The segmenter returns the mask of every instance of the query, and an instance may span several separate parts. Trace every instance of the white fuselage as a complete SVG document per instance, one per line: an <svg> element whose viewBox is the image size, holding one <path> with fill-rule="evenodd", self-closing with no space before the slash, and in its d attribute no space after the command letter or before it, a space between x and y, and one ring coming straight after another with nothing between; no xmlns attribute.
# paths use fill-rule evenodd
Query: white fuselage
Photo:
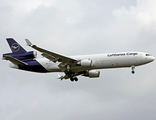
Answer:
<svg viewBox="0 0 156 120"><path fill-rule="evenodd" d="M139 52L129 52L111 53L101 54L89 55L85 55L69 56L71 57L66 56L53 52L47 50L32 44L27 38L26 41L27 45L38 51L42 53L41 55L45 58L37 59L35 59L37 54L33 51L28 52L21 46L12 38L7 38L7 41L13 53L9 53L3 54L3 58L4 60L8 60L11 62L10 67L22 70L41 73L54 72L63 72L66 74L58 78L62 80L70 78L71 81L78 81L77 75L78 76L80 75L91 78L95 78L99 77L100 73L100 71L94 69L120 68L123 67L131 67L132 71L132 75L133 74L135 73L134 69L136 65L137 66L145 64L152 62L155 58L151 55L147 53Z"/></svg>
<svg viewBox="0 0 156 120"><path fill-rule="evenodd" d="M85 60L87 59L92 60L92 65L89 67L77 66L71 67L71 70L75 72L78 71L83 70L81 71L86 70L98 69L115 68L126 67L137 66L141 65L146 64L153 61L155 58L149 54L148 53L138 52L123 52L119 53L110 53L102 54L88 55L72 56L69 58L73 58L79 60ZM45 58L41 58L43 59L36 59L47 71L52 72L61 72L60 68L57 66L61 63L57 62L55 63Z"/></svg>

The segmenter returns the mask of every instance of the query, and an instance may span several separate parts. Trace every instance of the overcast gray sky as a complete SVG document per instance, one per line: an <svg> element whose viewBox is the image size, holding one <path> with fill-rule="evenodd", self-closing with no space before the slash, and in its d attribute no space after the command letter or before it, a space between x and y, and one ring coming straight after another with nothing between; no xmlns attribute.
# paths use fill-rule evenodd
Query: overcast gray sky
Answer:
<svg viewBox="0 0 156 120"><path fill-rule="evenodd" d="M156 57L156 0L65 0L0 0L0 42L1 40L0 54L11 52L5 39L8 37L12 37L15 39L28 51L32 49L27 46L24 40L26 38L30 39L35 44L39 46L68 56L72 55L91 54L112 52L137 51L147 52ZM155 62L136 68L136 74L132 76L130 68L112 69L101 70L100 78L92 79L80 77L78 82L72 82L69 80L59 81L55 73L45 74L34 73L12 69L8 67L10 61L4 61L0 60L0 120L52 120L78 120L82 119L91 120L148 120L152 120L156 119L156 73Z"/></svg>

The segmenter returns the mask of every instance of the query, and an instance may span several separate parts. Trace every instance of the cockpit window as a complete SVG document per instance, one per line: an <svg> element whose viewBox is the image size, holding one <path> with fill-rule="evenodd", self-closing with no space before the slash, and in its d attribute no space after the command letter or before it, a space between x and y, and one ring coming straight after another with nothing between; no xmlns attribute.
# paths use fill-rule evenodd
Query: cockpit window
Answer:
<svg viewBox="0 0 156 120"><path fill-rule="evenodd" d="M146 56L152 56L150 54L146 54Z"/></svg>

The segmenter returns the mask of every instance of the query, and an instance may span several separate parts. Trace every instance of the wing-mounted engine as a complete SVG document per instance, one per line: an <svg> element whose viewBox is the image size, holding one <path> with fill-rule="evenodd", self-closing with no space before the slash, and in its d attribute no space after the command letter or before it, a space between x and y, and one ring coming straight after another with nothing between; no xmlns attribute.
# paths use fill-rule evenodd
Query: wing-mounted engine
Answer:
<svg viewBox="0 0 156 120"><path fill-rule="evenodd" d="M37 52L35 51L29 51L31 52L17 53L19 54L15 53L11 53L3 54L3 59L5 60L6 59L5 56L10 56L19 60L22 60L33 59L37 57Z"/></svg>
<svg viewBox="0 0 156 120"><path fill-rule="evenodd" d="M87 59L83 60L82 60L77 63L77 65L85 67L88 67L93 66L92 61L93 60Z"/></svg>
<svg viewBox="0 0 156 120"><path fill-rule="evenodd" d="M83 76L91 78L96 78L100 76L100 71L94 70L89 70L91 71L87 71L86 74L85 72Z"/></svg>

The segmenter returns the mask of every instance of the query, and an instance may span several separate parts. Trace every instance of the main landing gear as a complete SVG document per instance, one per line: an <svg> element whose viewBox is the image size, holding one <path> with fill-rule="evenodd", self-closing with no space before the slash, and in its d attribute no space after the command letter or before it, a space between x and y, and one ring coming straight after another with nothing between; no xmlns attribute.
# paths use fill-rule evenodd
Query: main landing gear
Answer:
<svg viewBox="0 0 156 120"><path fill-rule="evenodd" d="M132 70L132 74L134 74L135 73L134 68L135 70L135 66L131 66Z"/></svg>
<svg viewBox="0 0 156 120"><path fill-rule="evenodd" d="M70 70L65 71L65 74L68 75L68 76L72 82L74 81L78 81L78 79L79 78L75 77L74 76L75 73Z"/></svg>
<svg viewBox="0 0 156 120"><path fill-rule="evenodd" d="M73 82L74 81L78 81L78 78L76 77L72 77L69 79Z"/></svg>

